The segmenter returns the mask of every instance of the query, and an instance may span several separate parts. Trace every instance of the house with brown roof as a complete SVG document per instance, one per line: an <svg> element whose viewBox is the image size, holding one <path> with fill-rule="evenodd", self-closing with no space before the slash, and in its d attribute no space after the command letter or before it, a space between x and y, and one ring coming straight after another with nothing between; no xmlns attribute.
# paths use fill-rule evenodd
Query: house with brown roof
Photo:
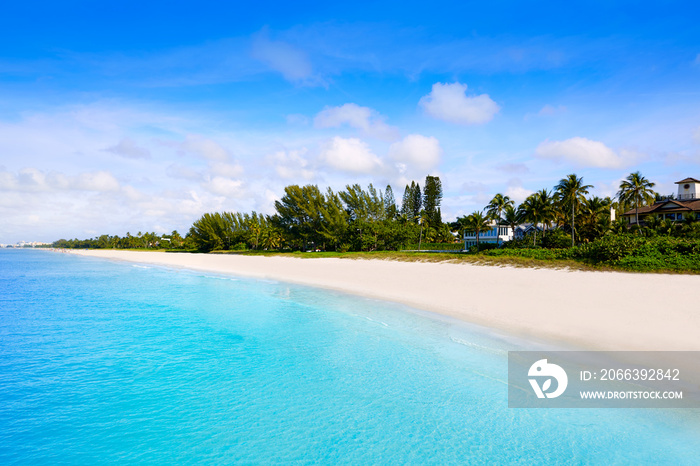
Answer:
<svg viewBox="0 0 700 466"><path fill-rule="evenodd" d="M674 183L678 185L678 193L676 197L658 201L651 205L642 207L637 210L632 209L622 214L628 220L628 224L633 225L636 221L636 212L638 215L640 224L644 224L647 217L651 215L657 215L663 219L669 219L675 221L683 220L687 215L691 214L700 215L700 180L693 178L688 178Z"/></svg>

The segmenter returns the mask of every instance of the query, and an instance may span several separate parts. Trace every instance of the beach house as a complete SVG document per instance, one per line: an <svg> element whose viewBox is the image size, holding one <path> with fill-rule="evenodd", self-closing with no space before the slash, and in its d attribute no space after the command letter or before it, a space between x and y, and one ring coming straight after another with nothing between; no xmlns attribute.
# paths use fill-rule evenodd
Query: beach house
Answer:
<svg viewBox="0 0 700 466"><path fill-rule="evenodd" d="M660 200L651 205L640 207L636 209L633 208L623 214L629 225L634 225L638 216L640 225L645 224L645 219L652 215L657 215L663 219L669 219L673 221L680 221L690 214L700 215L700 180L693 178L687 178L676 182L678 186L678 191L675 197Z"/></svg>
<svg viewBox="0 0 700 466"><path fill-rule="evenodd" d="M497 225L496 222L492 222L491 229L480 232L479 237L479 244L490 243L494 244L506 242L514 239L514 234L512 228L506 225ZM477 244L477 240L476 233L472 231L467 231L465 230L463 238L464 245L464 249L468 249Z"/></svg>
<svg viewBox="0 0 700 466"><path fill-rule="evenodd" d="M539 235L544 229L544 225L540 223L538 224L528 223L524 223L517 226L515 230L514 237L516 239L521 239L529 235L534 233L536 231Z"/></svg>

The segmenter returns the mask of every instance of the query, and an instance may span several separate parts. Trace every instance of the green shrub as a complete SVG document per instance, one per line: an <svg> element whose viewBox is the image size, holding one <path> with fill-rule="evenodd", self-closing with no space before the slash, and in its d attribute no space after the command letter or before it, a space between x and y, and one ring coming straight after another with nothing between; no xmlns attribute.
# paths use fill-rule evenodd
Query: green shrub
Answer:
<svg viewBox="0 0 700 466"><path fill-rule="evenodd" d="M490 250L483 253L485 256L494 257L517 257L541 260L549 260L568 259L562 251L569 251L565 249L560 250L558 249L530 248L529 249L523 248L518 249L502 249Z"/></svg>
<svg viewBox="0 0 700 466"><path fill-rule="evenodd" d="M591 243L573 248L572 257L591 263L615 266L629 270L646 271L700 271L700 240L692 238L679 238L668 236L658 236L646 237L629 234L618 234L605 236Z"/></svg>
<svg viewBox="0 0 700 466"><path fill-rule="evenodd" d="M469 251L471 253L477 253L482 251L495 250L496 250L498 246L494 243L479 243L479 245L474 245L470 246Z"/></svg>
<svg viewBox="0 0 700 466"><path fill-rule="evenodd" d="M550 249L562 249L571 247L571 236L562 230L560 229L556 229L547 232L541 239L540 242L542 247Z"/></svg>
<svg viewBox="0 0 700 466"><path fill-rule="evenodd" d="M637 248L641 246L646 239L628 234L621 234L619 235L608 235L586 244L577 246L574 253L574 257L586 260L595 263L617 261L630 254Z"/></svg>

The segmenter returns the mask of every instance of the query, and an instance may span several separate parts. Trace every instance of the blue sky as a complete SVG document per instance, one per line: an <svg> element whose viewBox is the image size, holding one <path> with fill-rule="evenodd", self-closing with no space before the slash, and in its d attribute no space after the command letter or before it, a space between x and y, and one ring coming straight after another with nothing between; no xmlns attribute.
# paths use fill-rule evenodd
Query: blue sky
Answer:
<svg viewBox="0 0 700 466"><path fill-rule="evenodd" d="M240 5L232 2L122 2L109 5L84 1L5 3L0 21L0 215L0 243L146 231L185 231L203 212L221 210L271 212L285 185L310 183L341 189L348 183L391 185L399 199L407 181L439 174L444 186L443 216L448 219L481 209L497 191L520 201L532 191L551 187L570 172L580 175L598 196L614 195L621 179L638 169L665 193L675 192L674 180L700 176L700 8L693 2L581 2L576 4L509 2L365 2L341 3L289 2Z"/></svg>

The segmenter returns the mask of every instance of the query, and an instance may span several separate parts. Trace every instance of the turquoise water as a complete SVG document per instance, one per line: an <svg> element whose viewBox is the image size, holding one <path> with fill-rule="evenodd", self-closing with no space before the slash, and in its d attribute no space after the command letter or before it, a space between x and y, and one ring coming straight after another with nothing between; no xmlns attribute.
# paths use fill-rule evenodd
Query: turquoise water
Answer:
<svg viewBox="0 0 700 466"><path fill-rule="evenodd" d="M112 262L41 251L0 250L0 464L190 463L457 464L696 464L700 445L700 430L692 412L655 410L520 410L507 408L507 352L514 344L472 327L430 318L400 306L305 287Z"/></svg>

